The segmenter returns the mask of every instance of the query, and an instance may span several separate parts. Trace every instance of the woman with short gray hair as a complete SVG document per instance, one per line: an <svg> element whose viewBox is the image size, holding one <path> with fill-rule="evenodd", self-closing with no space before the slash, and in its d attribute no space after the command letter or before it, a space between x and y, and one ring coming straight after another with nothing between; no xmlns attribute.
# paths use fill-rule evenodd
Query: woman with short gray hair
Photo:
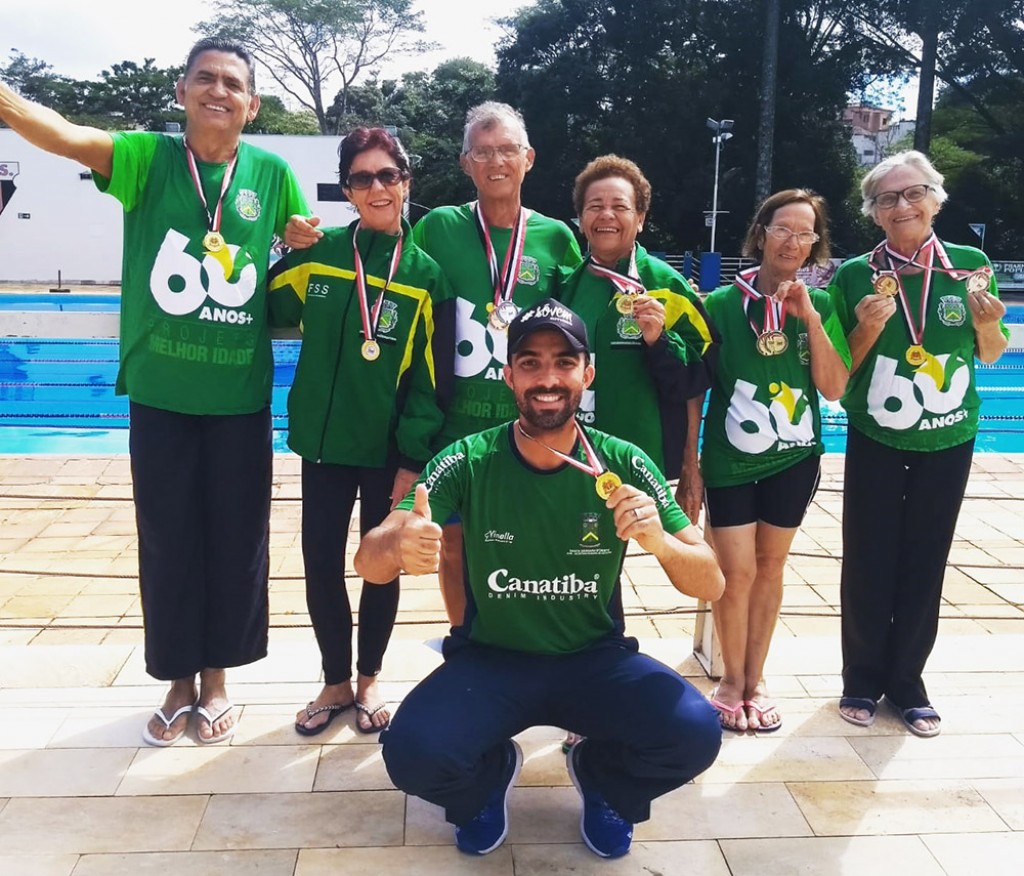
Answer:
<svg viewBox="0 0 1024 876"><path fill-rule="evenodd" d="M829 289L847 334L852 357L851 377L843 401L849 422L844 483L842 601L843 692L838 708L844 721L870 727L883 695L910 732L926 737L940 733L940 717L929 701L922 674L936 638L944 570L970 469L981 401L975 387L975 359L993 363L1006 348L1008 333L1001 321L1004 312L989 259L978 249L939 241L931 225L947 197L942 176L920 152L908 151L891 156L867 174L862 182L863 210L886 234L873 250L840 266Z"/></svg>

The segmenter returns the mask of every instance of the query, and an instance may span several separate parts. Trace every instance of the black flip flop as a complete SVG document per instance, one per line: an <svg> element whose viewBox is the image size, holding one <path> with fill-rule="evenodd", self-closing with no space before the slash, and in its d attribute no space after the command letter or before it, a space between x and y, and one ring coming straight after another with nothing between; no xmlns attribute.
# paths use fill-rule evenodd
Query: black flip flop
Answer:
<svg viewBox="0 0 1024 876"><path fill-rule="evenodd" d="M312 709L312 700L306 707L307 720L318 714L327 712L328 716L325 722L313 728L306 728L302 722L296 721L295 726L296 733L306 736L315 736L326 730L337 715L349 710L355 705L354 701L347 704L331 704Z"/></svg>

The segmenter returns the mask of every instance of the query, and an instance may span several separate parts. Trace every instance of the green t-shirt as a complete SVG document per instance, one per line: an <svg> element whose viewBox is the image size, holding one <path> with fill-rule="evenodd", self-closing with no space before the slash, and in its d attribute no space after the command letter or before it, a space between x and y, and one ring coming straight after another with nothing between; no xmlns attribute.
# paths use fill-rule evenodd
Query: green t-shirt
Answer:
<svg viewBox="0 0 1024 876"><path fill-rule="evenodd" d="M705 365L700 361L715 341L714 330L701 303L684 278L667 264L651 256L639 245L636 251L636 271L649 296L658 300L665 307L665 330L656 345L647 346L635 317L618 313L614 302L619 296L608 279L595 274L584 264L574 269L560 269L558 298L582 318L587 327L595 370L594 382L583 395L578 416L581 422L641 446L669 479L680 476L680 452L670 453L667 443L681 450L686 436L671 436L667 433L685 428L685 398L701 394L707 386ZM696 381L682 373L689 367L699 369L700 375ZM628 258L616 266L620 273L627 272ZM685 392L685 385L695 386L694 392ZM666 404L678 408L674 411L662 409ZM670 387L659 387L659 379Z"/></svg>
<svg viewBox="0 0 1024 876"><path fill-rule="evenodd" d="M977 435L980 403L975 383L975 336L964 282L934 271L925 311L923 345L929 356L919 367L909 364L905 355L913 343L902 307L888 320L874 346L868 352L859 368L852 374L842 401L851 426L882 444L904 450L941 450L962 444ZM866 253L841 265L828 288L847 335L856 325L855 307L861 299L874 292L871 282L873 272ZM976 248L943 243L954 268L973 269L991 265L984 253ZM900 275L915 325L920 325L923 273ZM991 294L998 295L994 274L990 284ZM1010 336L1005 326L1000 325L1005 336Z"/></svg>
<svg viewBox="0 0 1024 876"><path fill-rule="evenodd" d="M712 291L704 303L722 338L704 424L701 469L707 487L727 487L756 481L782 471L812 454L823 453L818 394L812 380L806 322L787 315L783 328L789 347L780 355L764 356L755 349L756 336L751 325L763 327L765 300L753 301L745 314L743 292L735 284ZM824 331L841 358L849 366L850 356L845 334L828 294L820 290L810 289L811 304L821 317Z"/></svg>
<svg viewBox="0 0 1024 876"><path fill-rule="evenodd" d="M275 325L302 325L303 341L289 398L289 447L307 460L353 466L383 468L397 451L401 465L417 472L432 455L431 446L444 418L435 395L435 364L450 371L450 353L438 364L433 351L436 305L450 297L447 283L437 264L414 244L406 222L400 260L383 301L376 336L380 350L379 358L369 362L361 353L364 337L359 299L356 291L352 237L357 221L346 227L325 229L324 235L311 249L291 251L272 268L269 281L271 322ZM386 281L397 238L365 229L359 231L358 242L366 278L368 305L372 310Z"/></svg>
<svg viewBox="0 0 1024 876"><path fill-rule="evenodd" d="M181 137L144 132L114 133L113 169L109 180L94 173L96 186L121 201L125 211L123 254L120 365L116 391L149 406L189 414L238 414L255 412L269 404L273 377L272 353L266 318L265 281L273 235L282 232L290 214L309 212L296 179L285 162L279 157L242 142L239 146L236 170L223 202L221 232L228 245L218 253L208 253L202 245L207 229L206 215L193 183ZM207 202L214 210L227 164L197 163Z"/></svg>
<svg viewBox="0 0 1024 876"><path fill-rule="evenodd" d="M471 593L464 626L457 631L475 642L529 653L558 654L576 652L623 630L619 577L626 546L616 535L613 514L597 494L594 477L568 464L549 471L538 471L518 454L512 435L513 424L506 424L459 440L438 454L428 465L419 480L429 488L432 520L446 520L455 512L462 516L466 569ZM665 532L675 533L690 525L656 466L638 447L589 428L585 431L612 471L656 500ZM413 492L398 507L412 509ZM583 462L583 451L578 445L573 454Z"/></svg>
<svg viewBox="0 0 1024 876"><path fill-rule="evenodd" d="M493 303L494 293L487 259L479 235L473 204L435 208L417 223L413 232L416 243L437 261L448 280L455 296L455 351L453 396L439 442L440 447L466 435L503 423L517 416L514 398L502 379L502 370L507 358L507 333L489 326L487 304ZM522 309L554 294L556 269L560 265L574 266L582 260L573 234L564 223L530 210L526 228L526 239L513 301ZM511 238L512 229L491 227L490 233L500 269Z"/></svg>

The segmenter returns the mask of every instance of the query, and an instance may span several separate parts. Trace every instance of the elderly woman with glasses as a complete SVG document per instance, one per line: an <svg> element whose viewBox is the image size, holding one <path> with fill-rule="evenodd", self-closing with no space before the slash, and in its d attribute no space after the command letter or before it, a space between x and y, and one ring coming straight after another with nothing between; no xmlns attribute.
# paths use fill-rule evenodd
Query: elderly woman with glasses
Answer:
<svg viewBox="0 0 1024 876"><path fill-rule="evenodd" d="M378 525L408 490L432 452L432 445L444 419L438 395L451 380L451 350L435 355L437 314L451 303L447 283L437 264L415 244L403 213L411 178L409 159L397 139L382 128L356 128L342 140L339 150L339 170L343 193L360 214L348 227L328 228L311 248L287 254L271 271L269 301L274 324L303 326L303 341L289 398L289 447L302 457L302 542L308 609L322 657L325 684L316 698L297 714L295 728L302 736L322 733L337 715L355 706L357 730L372 734L387 727L390 717L376 681L397 613L399 579L383 585L363 582L359 606L357 678L352 686L352 613L344 577L347 534L355 499L359 493L361 534Z"/></svg>
<svg viewBox="0 0 1024 876"><path fill-rule="evenodd" d="M704 425L701 466L708 516L707 532L725 576L725 593L712 610L724 664L723 677L710 699L725 730L775 732L783 721L767 690L763 670L782 601L784 569L792 541L818 486L822 449L818 393L831 400L841 398L849 376L849 352L842 327L827 292L807 288L796 272L807 264L827 262L829 252L827 214L824 199L807 189L789 189L773 194L761 204L747 232L742 254L759 259L759 265L738 273L733 284L710 293L704 304L721 334L722 340Z"/></svg>
<svg viewBox="0 0 1024 876"><path fill-rule="evenodd" d="M872 251L842 265L829 288L848 336L853 370L843 403L849 419L845 474L843 522L842 611L843 691L838 710L849 723L870 727L882 695L910 732L931 737L940 732L940 717L929 701L922 674L936 637L944 570L969 472L979 420L980 399L975 387L974 358L993 363L1006 348L1008 333L1000 320L1005 312L988 258L978 249L939 241L931 225L946 198L942 176L920 152L908 151L889 157L869 172L862 181L862 212L883 229L885 237Z"/></svg>

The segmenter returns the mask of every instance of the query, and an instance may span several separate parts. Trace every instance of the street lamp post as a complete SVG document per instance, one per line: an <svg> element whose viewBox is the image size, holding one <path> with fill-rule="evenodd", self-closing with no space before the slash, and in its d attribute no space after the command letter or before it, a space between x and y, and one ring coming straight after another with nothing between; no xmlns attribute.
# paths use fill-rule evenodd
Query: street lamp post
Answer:
<svg viewBox="0 0 1024 876"><path fill-rule="evenodd" d="M707 127L716 133L712 140L716 147L715 154L715 166L712 209L711 214L711 232L710 251L715 253L718 207L718 193L721 144L733 136L730 132L734 124L734 120L726 119L719 121L709 118L706 122Z"/></svg>

